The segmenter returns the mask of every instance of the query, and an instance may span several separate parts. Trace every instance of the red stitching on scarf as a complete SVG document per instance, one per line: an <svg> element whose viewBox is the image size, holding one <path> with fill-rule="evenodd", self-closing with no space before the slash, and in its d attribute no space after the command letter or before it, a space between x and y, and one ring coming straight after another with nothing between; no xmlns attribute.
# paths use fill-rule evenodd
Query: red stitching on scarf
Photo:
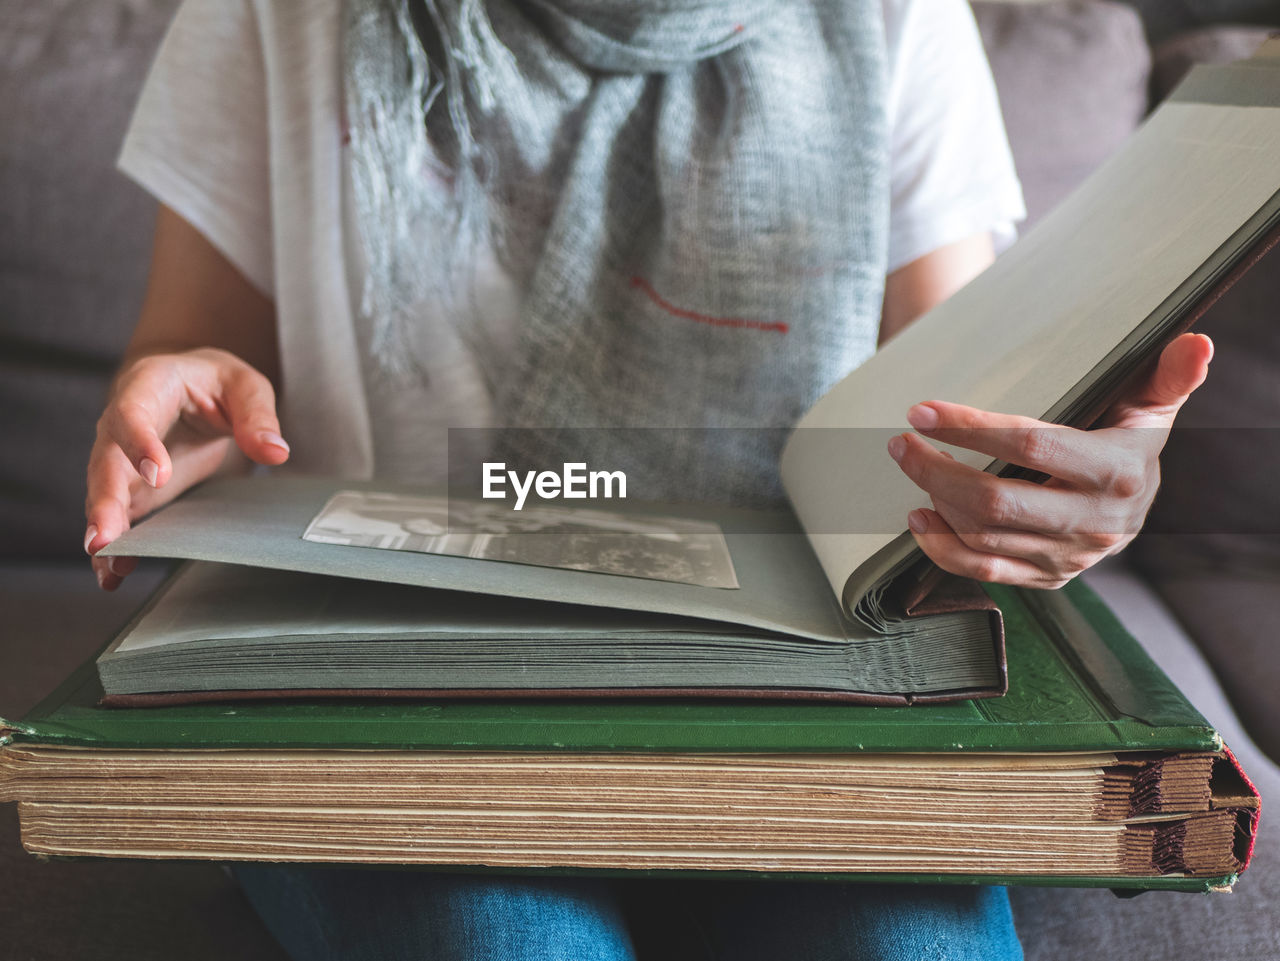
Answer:
<svg viewBox="0 0 1280 961"><path fill-rule="evenodd" d="M712 316L680 308L663 299L646 279L637 275L632 277L630 286L642 289L653 303L671 315L713 326L778 332L785 335L789 330L788 324L781 322L770 322L741 318Z"/></svg>

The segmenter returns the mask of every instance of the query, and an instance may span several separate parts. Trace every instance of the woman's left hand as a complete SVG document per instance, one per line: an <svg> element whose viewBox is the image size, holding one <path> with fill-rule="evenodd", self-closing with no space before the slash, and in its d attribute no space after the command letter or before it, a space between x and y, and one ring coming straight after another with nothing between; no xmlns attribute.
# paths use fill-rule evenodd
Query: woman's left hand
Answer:
<svg viewBox="0 0 1280 961"><path fill-rule="evenodd" d="M912 510L906 519L917 544L942 569L979 580L1039 588L1057 588L1104 557L1117 553L1138 533L1159 486L1159 456L1179 408L1205 378L1214 347L1205 335L1183 334L1166 347L1150 377L1109 408L1097 429L1085 431L939 401L930 401L912 406L907 419L920 435L900 434L889 440L889 452L907 476L931 497L933 509ZM1045 473L1050 479L1042 484L990 474L955 461L923 438L978 451L999 460Z"/></svg>

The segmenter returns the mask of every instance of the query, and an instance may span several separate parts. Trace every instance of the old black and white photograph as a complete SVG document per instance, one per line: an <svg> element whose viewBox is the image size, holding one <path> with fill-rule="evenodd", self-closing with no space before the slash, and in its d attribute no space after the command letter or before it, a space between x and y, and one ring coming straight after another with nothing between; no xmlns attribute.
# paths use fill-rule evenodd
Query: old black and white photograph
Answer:
<svg viewBox="0 0 1280 961"><path fill-rule="evenodd" d="M505 504L443 496L341 490L332 497L303 534L304 540L349 546L430 553L677 582L732 590L739 587L725 537L716 524L676 517L549 506L528 507L516 512Z"/></svg>

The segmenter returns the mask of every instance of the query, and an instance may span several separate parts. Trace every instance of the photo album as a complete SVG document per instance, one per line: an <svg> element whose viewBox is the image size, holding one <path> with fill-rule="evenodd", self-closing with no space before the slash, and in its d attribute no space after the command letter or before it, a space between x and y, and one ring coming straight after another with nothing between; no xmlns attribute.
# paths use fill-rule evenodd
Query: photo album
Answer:
<svg viewBox="0 0 1280 961"><path fill-rule="evenodd" d="M127 532L102 553L191 560L99 660L103 686L111 703L257 692L581 693L765 695L889 703L1000 695L1007 686L1001 613L979 586L929 568L906 529L907 512L929 503L883 450L913 404L934 398L1079 427L1090 426L1119 392L1280 236L1280 120L1277 57L1258 57L1237 65L1199 68L1120 150L1070 197L975 280L914 323L823 396L788 436L779 466L790 509L771 514L598 497L589 509L458 498L381 484L278 476L209 482ZM955 446L956 460L997 473L1021 469Z"/></svg>
<svg viewBox="0 0 1280 961"><path fill-rule="evenodd" d="M371 481L280 473L207 481L140 522L99 553L182 562L107 647L23 720L0 721L0 801L18 801L25 847L39 855L459 866L486 869L1226 890L1250 861L1258 823L1259 795L1222 739L1083 583L1047 592L978 583L942 573L919 552L905 519L928 502L884 450L912 405L934 398L1086 430L1280 236L1280 52L1275 42L1249 62L1198 68L1091 179L973 281L909 327L826 393L788 434L778 467L788 503L771 512L646 500L612 464L490 464L484 470L492 498ZM956 446L949 453L974 468L1035 481L1026 469ZM589 502L554 494L599 487Z"/></svg>

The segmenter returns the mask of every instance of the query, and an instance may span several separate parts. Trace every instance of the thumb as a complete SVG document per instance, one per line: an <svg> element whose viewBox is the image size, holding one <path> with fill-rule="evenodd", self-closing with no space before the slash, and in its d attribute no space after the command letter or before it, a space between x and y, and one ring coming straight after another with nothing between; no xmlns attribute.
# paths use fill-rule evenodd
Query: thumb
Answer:
<svg viewBox="0 0 1280 961"><path fill-rule="evenodd" d="M1150 422L1155 419L1165 426L1171 424L1176 413L1189 397L1205 381L1214 351L1213 343L1207 335L1187 333L1179 336L1164 348L1155 368L1147 379L1113 408L1113 416L1109 419L1113 426L1134 425L1134 420L1141 420L1145 426L1156 426Z"/></svg>

